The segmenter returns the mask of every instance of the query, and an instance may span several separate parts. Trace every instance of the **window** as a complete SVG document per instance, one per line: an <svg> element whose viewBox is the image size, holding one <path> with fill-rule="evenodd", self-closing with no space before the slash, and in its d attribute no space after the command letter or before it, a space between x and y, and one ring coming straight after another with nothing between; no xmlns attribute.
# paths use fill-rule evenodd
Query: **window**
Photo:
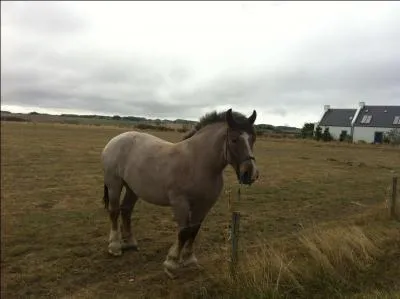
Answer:
<svg viewBox="0 0 400 299"><path fill-rule="evenodd" d="M394 119L393 124L397 124L400 125L400 116L395 116Z"/></svg>
<svg viewBox="0 0 400 299"><path fill-rule="evenodd" d="M364 115L361 121L361 123L366 124L370 123L372 118L372 115Z"/></svg>

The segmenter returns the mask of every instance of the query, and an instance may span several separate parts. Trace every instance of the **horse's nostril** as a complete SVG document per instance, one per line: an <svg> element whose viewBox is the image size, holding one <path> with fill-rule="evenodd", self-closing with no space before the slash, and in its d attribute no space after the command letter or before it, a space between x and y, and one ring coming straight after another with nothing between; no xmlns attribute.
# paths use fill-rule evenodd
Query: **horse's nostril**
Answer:
<svg viewBox="0 0 400 299"><path fill-rule="evenodd" d="M251 173L248 171L247 171L243 173L242 178L242 182L247 183L249 183L251 180Z"/></svg>

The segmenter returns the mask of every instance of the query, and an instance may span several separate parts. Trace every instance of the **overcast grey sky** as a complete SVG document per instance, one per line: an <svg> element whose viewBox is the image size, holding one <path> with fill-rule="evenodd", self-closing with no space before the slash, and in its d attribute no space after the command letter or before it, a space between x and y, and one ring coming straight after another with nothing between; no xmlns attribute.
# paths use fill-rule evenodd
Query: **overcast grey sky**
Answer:
<svg viewBox="0 0 400 299"><path fill-rule="evenodd" d="M357 107L359 100L369 104L400 105L400 2L333 2L329 1L313 2L128 2L107 1L101 2L1 2L1 85L2 109L19 112L36 111L59 113L69 112L144 116L154 118L186 118L196 120L207 111L231 108L249 114L255 108L259 114L256 123L302 126L305 122L318 120L326 103L334 107Z"/></svg>

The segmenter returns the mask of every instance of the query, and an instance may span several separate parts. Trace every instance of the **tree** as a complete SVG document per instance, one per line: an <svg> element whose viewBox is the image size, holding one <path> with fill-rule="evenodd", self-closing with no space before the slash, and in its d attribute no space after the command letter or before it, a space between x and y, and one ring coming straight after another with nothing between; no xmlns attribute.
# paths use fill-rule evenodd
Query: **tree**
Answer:
<svg viewBox="0 0 400 299"><path fill-rule="evenodd" d="M400 129L394 128L396 129L393 129L387 133L386 133L384 137L384 141L386 141L388 143L395 145L400 145Z"/></svg>
<svg viewBox="0 0 400 299"><path fill-rule="evenodd" d="M319 126L318 125L315 131L314 137L317 141L321 140L322 136L322 128Z"/></svg>
<svg viewBox="0 0 400 299"><path fill-rule="evenodd" d="M333 139L329 131L329 127L326 127L324 130L324 131L322 135L322 140L326 142L331 141Z"/></svg>
<svg viewBox="0 0 400 299"><path fill-rule="evenodd" d="M347 131L342 131L339 137L339 141L342 141L340 142L347 140Z"/></svg>
<svg viewBox="0 0 400 299"><path fill-rule="evenodd" d="M305 123L302 129L301 130L301 137L304 138L312 138L314 133L314 124L312 123Z"/></svg>

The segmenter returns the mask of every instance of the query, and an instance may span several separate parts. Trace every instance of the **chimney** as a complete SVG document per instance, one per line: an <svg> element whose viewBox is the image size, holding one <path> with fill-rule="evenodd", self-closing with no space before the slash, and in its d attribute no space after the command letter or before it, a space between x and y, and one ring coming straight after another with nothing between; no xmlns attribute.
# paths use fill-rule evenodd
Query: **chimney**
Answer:
<svg viewBox="0 0 400 299"><path fill-rule="evenodd" d="M330 105L324 105L324 110L325 112L329 110L330 109Z"/></svg>
<svg viewBox="0 0 400 299"><path fill-rule="evenodd" d="M359 102L359 106L361 109L365 106L365 102Z"/></svg>

